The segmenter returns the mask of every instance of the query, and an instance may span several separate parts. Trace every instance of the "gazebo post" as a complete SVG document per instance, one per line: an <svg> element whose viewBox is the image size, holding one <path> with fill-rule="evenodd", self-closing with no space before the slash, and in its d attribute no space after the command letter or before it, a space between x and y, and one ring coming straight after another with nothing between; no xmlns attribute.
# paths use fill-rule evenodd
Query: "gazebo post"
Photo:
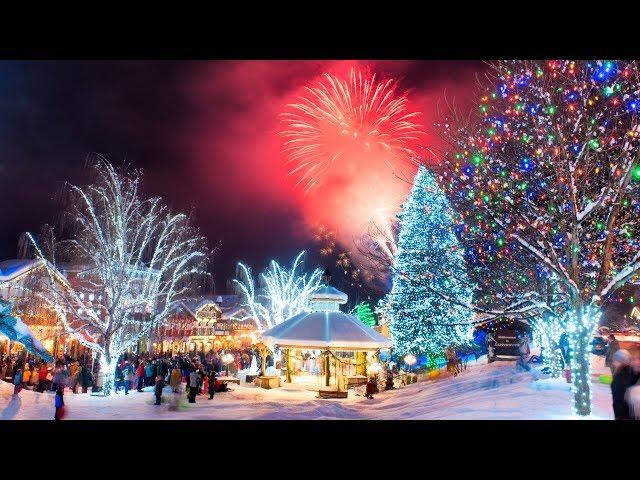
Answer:
<svg viewBox="0 0 640 480"><path fill-rule="evenodd" d="M362 375L366 376L367 374L366 366L367 358L367 353L366 351L364 352L355 352L356 366L356 374L358 375Z"/></svg>
<svg viewBox="0 0 640 480"><path fill-rule="evenodd" d="M330 362L329 351L328 349L325 353L325 377L326 387L330 386Z"/></svg>
<svg viewBox="0 0 640 480"><path fill-rule="evenodd" d="M287 383L292 383L291 373L290 360L290 353L291 349L288 348L284 350L285 356L285 366L286 370L285 381Z"/></svg>

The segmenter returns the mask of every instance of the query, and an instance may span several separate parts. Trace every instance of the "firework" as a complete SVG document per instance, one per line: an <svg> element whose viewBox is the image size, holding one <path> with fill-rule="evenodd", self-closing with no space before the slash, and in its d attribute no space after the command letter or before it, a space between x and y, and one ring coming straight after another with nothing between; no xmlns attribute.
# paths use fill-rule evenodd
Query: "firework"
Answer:
<svg viewBox="0 0 640 480"><path fill-rule="evenodd" d="M281 134L285 138L284 149L293 166L291 173L300 176L298 183L304 186L305 191L312 189L339 162L344 169L346 163L356 165L360 162L382 161L390 163L398 159L409 159L417 156L415 150L422 134L421 127L416 121L419 113L410 109L407 96L396 92L398 83L392 79L378 81L375 74L370 76L353 68L347 80L326 73L314 85L305 87L303 96L298 97L298 102L287 105L288 111L281 115L283 127Z"/></svg>

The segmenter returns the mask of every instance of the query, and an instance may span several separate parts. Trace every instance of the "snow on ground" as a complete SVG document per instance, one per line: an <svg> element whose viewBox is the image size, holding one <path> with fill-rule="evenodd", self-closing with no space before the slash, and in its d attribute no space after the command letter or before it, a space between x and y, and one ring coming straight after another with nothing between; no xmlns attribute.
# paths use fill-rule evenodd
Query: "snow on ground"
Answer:
<svg viewBox="0 0 640 480"><path fill-rule="evenodd" d="M542 377L538 372L517 372L513 361L501 361L487 364L481 360L457 377L445 377L379 393L372 401L350 393L350 398L341 400L316 399L316 393L296 385L270 390L260 389L252 385L232 386L233 392L217 393L212 401L206 396L197 396L197 404L188 404L184 398L179 409L171 412L167 405L155 406L151 387L141 394L133 390L126 396L121 392L108 398L66 392L67 419L94 419L117 420L131 419L184 420L217 419L249 419L258 420L281 419L489 419L572 419L570 386L564 378L554 380ZM0 381L0 419L53 419L53 393L42 394L24 390L17 396L12 395L14 386ZM610 388L607 384L593 383L594 409L592 419L612 419ZM168 401L171 394L167 392L163 397Z"/></svg>

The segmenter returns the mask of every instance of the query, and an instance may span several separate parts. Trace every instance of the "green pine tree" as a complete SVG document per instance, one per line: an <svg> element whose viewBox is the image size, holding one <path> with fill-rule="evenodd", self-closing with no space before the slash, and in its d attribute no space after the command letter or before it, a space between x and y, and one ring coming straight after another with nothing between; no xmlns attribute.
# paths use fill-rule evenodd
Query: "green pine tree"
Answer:
<svg viewBox="0 0 640 480"><path fill-rule="evenodd" d="M371 306L368 302L360 302L356 307L356 315L366 326L373 327L377 325L377 320L374 312Z"/></svg>
<svg viewBox="0 0 640 480"><path fill-rule="evenodd" d="M436 294L434 290L464 303L472 299L472 290L468 283L462 248L453 230L453 213L447 199L435 180L434 175L421 165L416 175L412 189L399 215L400 227L397 252L394 259L392 289L387 297L389 325L393 338L394 352L399 355L414 354L426 354L431 362L442 356L444 348L453 343L462 343L466 341L472 314L469 310Z"/></svg>

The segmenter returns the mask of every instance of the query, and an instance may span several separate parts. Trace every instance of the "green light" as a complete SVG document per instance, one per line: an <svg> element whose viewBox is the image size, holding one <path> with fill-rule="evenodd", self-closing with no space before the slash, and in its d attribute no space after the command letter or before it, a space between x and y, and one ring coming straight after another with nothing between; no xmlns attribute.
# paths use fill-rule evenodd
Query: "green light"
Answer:
<svg viewBox="0 0 640 480"><path fill-rule="evenodd" d="M482 162L483 158L481 154L477 153L472 158L472 163L474 163L477 167Z"/></svg>
<svg viewBox="0 0 640 480"><path fill-rule="evenodd" d="M597 139L593 139L589 141L589 145L592 149L596 150L595 149L599 148L599 143Z"/></svg>
<svg viewBox="0 0 640 480"><path fill-rule="evenodd" d="M640 181L640 165L638 165L633 169L632 174L632 176L633 180Z"/></svg>
<svg viewBox="0 0 640 480"><path fill-rule="evenodd" d="M488 109L486 105L482 104L480 107L480 109L482 113L486 113Z"/></svg>
<svg viewBox="0 0 640 480"><path fill-rule="evenodd" d="M613 87L609 86L608 86L603 89L604 96L611 96L614 92L614 91Z"/></svg>
<svg viewBox="0 0 640 480"><path fill-rule="evenodd" d="M552 105L550 106L549 106L547 110L549 114L553 115L556 111L556 107Z"/></svg>

